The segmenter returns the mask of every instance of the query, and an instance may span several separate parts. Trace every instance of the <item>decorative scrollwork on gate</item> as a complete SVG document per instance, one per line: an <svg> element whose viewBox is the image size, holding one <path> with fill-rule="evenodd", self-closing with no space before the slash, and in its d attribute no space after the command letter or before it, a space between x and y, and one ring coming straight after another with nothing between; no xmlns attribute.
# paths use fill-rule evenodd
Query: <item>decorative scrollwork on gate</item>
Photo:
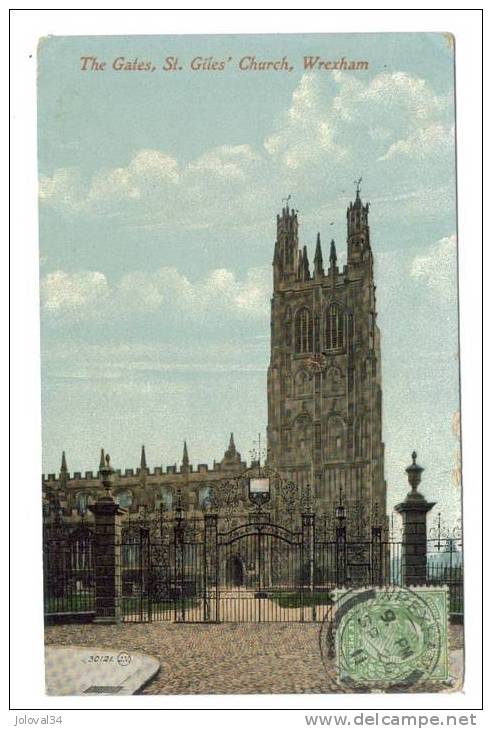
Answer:
<svg viewBox="0 0 492 729"><path fill-rule="evenodd" d="M209 507L211 511L218 513L227 525L230 526L234 516L243 509L246 501L246 493L239 477L234 479L224 479L213 484L209 500Z"/></svg>
<svg viewBox="0 0 492 729"><path fill-rule="evenodd" d="M331 511L329 512L324 512L316 518L316 531L317 539L321 542L330 542L335 540L336 534L336 521L334 513Z"/></svg>

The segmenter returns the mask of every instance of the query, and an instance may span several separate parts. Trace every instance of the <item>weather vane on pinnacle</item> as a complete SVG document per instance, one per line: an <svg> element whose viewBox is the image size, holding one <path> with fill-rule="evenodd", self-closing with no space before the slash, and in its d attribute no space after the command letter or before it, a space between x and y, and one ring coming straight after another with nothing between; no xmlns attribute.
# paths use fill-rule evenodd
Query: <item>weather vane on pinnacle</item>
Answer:
<svg viewBox="0 0 492 729"><path fill-rule="evenodd" d="M360 192L360 186L362 181L362 177L359 177L359 179L353 182L356 186L356 194L358 195Z"/></svg>
<svg viewBox="0 0 492 729"><path fill-rule="evenodd" d="M284 202L284 201L288 204L292 196L290 193L287 197L282 198L282 202Z"/></svg>

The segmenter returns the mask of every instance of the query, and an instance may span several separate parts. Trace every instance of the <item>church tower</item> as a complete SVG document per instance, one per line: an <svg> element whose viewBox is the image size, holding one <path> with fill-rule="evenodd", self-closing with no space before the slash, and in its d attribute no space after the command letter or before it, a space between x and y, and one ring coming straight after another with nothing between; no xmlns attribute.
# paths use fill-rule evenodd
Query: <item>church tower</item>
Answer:
<svg viewBox="0 0 492 729"><path fill-rule="evenodd" d="M366 515L376 511L381 515L386 513L386 486L384 476L384 445L382 441L382 405L380 335L377 322L373 261L368 222L369 204L362 204L358 181L355 200L347 208L347 264L339 268L335 241L330 241L328 261L324 264L321 237L317 237L312 272L306 246L299 246L297 212L286 205L277 217L277 233L273 263L273 296L271 302L271 356L268 371L268 461L284 477L305 486L310 483L314 509L319 513L332 511L341 499L350 512L363 508Z"/></svg>

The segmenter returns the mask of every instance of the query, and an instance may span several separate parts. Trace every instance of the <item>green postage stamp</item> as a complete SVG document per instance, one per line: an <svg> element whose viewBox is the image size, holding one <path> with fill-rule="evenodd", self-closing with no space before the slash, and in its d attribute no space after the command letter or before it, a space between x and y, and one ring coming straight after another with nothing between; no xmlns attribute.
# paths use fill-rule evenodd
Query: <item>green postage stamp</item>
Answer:
<svg viewBox="0 0 492 729"><path fill-rule="evenodd" d="M399 684L409 686L426 681L442 681L448 679L448 592L446 586L406 588L392 586L338 592L334 620L334 635L337 671L339 680L360 687L368 685L383 687Z"/></svg>

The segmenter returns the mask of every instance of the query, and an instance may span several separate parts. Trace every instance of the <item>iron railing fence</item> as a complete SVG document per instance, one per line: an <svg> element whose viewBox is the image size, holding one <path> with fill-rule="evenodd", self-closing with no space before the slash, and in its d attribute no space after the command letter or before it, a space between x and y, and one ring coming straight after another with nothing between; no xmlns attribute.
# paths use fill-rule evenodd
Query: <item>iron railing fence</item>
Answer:
<svg viewBox="0 0 492 729"><path fill-rule="evenodd" d="M207 543L204 518L178 519L162 511L150 515L145 513L125 520L121 533L119 571L122 619L126 622L173 621L186 622L230 621L235 622L322 620L328 606L332 604L334 589L374 585L402 585L402 555L404 543L401 539L391 539L384 530L374 528L360 538L343 530L314 532L311 546L305 543L301 531L275 525L247 523L225 531L217 531L214 544ZM43 528L44 590L44 610L47 617L95 613L95 538L92 524L72 525L58 521ZM457 540L427 539L427 584L446 584L449 588L450 612L459 614L463 612L463 573L461 543ZM211 574L208 557L214 553L215 574Z"/></svg>
<svg viewBox="0 0 492 729"><path fill-rule="evenodd" d="M65 616L84 613L89 614L95 612L95 565L94 532L88 525L74 525L59 522L43 526L43 561L44 607L45 616Z"/></svg>
<svg viewBox="0 0 492 729"><path fill-rule="evenodd" d="M464 589L463 556L461 534L454 536L440 534L427 540L427 583L434 585L447 585L449 592L449 609L451 614L463 615Z"/></svg>

